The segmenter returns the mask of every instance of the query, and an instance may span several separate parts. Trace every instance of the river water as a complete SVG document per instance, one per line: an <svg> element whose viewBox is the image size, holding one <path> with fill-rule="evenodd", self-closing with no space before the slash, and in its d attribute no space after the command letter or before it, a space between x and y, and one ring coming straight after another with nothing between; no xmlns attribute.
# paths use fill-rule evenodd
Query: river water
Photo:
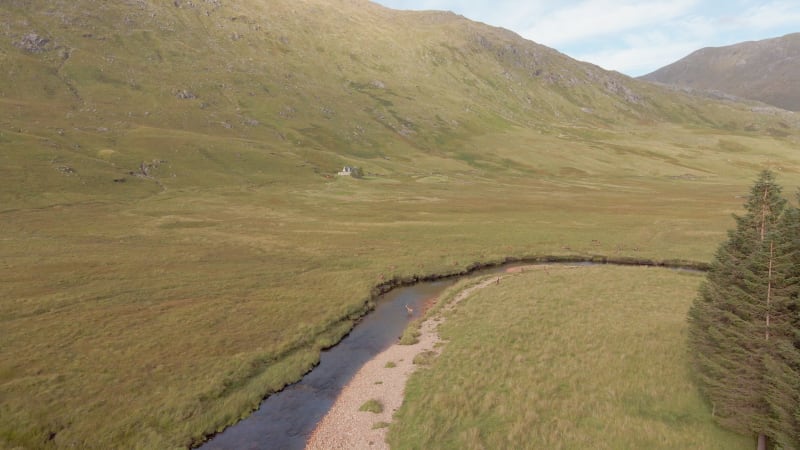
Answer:
<svg viewBox="0 0 800 450"><path fill-rule="evenodd" d="M319 365L297 382L266 398L252 415L216 435L199 448L204 450L302 450L311 433L332 406L342 389L365 363L397 341L410 321L421 316L425 302L438 295L459 279L454 277L394 289L379 298L374 310L364 317L342 341L330 349L322 352ZM516 262L481 270L473 274L499 273L509 268L524 264ZM629 262L622 265L652 265L645 263ZM578 261L571 264L591 265L595 263ZM406 304L414 310L413 315L407 313ZM696 271L675 266L675 269Z"/></svg>
<svg viewBox="0 0 800 450"><path fill-rule="evenodd" d="M205 450L264 450L277 449L284 450L303 449L310 434L332 406L342 389L365 363L397 341L410 321L421 314L426 301L438 295L446 288L455 283L456 278L423 283L397 288L381 296L374 310L364 317L342 341L332 348L321 353L320 363L300 381L265 399L257 411L247 418L223 431L199 448ZM413 309L413 315L408 315L405 304Z"/></svg>

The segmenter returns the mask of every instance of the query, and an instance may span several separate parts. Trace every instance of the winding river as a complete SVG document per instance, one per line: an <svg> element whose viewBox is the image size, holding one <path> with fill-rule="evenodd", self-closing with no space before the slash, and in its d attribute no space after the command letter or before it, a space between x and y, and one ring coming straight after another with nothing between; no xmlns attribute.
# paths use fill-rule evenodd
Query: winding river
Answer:
<svg viewBox="0 0 800 450"><path fill-rule="evenodd" d="M332 406L342 389L365 363L397 341L408 323L422 313L425 302L438 295L458 280L456 276L435 281L428 281L394 289L380 297L374 310L364 317L342 341L330 349L322 352L319 364L299 381L266 398L252 415L211 438L199 448L205 450L286 450L303 449L310 434ZM469 273L471 275L497 273L526 262L513 262ZM629 265L656 265L689 270L698 269L689 265L623 261L616 264ZM564 262L589 264L593 261L577 260ZM406 304L414 310L410 316L406 310ZM603 260L598 263L615 263Z"/></svg>

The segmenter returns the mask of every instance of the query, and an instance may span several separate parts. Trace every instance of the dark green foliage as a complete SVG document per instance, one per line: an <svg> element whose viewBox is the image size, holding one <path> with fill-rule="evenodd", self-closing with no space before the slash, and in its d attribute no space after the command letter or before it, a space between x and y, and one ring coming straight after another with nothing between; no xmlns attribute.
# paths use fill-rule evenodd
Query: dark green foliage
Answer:
<svg viewBox="0 0 800 450"><path fill-rule="evenodd" d="M745 205L746 214L735 217L737 228L729 232L727 241L719 247L707 277L689 313L689 342L701 387L711 402L715 416L720 423L741 433L769 436L772 441L786 448L798 448L798 401L800 397L800 326L798 316L798 284L800 272L800 234L798 209L788 207L780 195L781 189L770 172L764 171L756 182Z"/></svg>
<svg viewBox="0 0 800 450"><path fill-rule="evenodd" d="M776 261L779 269L776 274L779 283L772 315L774 319L770 339L774 342L770 352L765 359L765 367L767 375L767 389L766 398L771 410L770 434L775 442L783 448L800 448L800 369L800 301L798 297L800 293L800 211L796 208L788 208L778 226L779 233L775 235Z"/></svg>
<svg viewBox="0 0 800 450"><path fill-rule="evenodd" d="M358 167L352 167L351 172L351 176L354 178L363 178L364 174L362 168Z"/></svg>

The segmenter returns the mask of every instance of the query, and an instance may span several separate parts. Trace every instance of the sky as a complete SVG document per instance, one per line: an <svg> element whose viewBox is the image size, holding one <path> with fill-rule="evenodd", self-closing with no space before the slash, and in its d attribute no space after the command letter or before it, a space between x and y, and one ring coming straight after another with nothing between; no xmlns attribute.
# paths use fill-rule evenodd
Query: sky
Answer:
<svg viewBox="0 0 800 450"><path fill-rule="evenodd" d="M509 29L528 39L555 49L576 59L593 63L606 69L618 71L631 76L643 75L680 59L698 49L729 45L745 41L766 39L800 31L800 0L567 0L496 0L476 1L442 0L373 0L382 5L396 9L427 10L449 10L473 20Z"/></svg>

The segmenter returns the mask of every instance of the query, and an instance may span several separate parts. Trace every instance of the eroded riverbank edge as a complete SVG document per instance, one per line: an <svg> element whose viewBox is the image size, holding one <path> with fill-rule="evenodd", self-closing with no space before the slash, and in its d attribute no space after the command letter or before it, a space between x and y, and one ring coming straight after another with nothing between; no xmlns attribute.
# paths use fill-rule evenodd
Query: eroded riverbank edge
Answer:
<svg viewBox="0 0 800 450"><path fill-rule="evenodd" d="M362 318L371 312L381 296L395 289L414 285L418 283L458 278L474 275L480 272L515 265L587 263L600 265L643 266L689 270L703 272L710 267L708 263L681 259L671 259L663 260L625 256L587 255L576 255L541 255L517 257L513 256L486 262L475 262L460 270L436 274L401 276L395 276L374 286L358 308L352 311L345 316L333 321L321 332L269 359L253 365L252 376L233 384L244 388L257 384L269 370L286 370L286 366L299 359L301 368L291 380L286 380L279 386L267 386L266 392L259 398L249 401L240 416L223 418L213 429L203 430L197 438L193 439L190 449L199 447L227 428L245 419L261 407L264 400L300 380L318 365L321 352L336 345L349 335ZM312 361L307 355L313 352L315 357Z"/></svg>

